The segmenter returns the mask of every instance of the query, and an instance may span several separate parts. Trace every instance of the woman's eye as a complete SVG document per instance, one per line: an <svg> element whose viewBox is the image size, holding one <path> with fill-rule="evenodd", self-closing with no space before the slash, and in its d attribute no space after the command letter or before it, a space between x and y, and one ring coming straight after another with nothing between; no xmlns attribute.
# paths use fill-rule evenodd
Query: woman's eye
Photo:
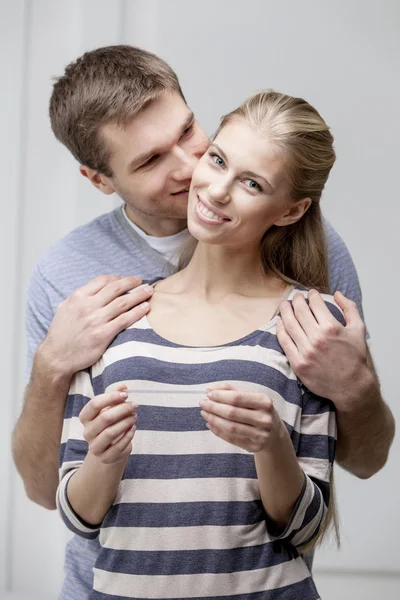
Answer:
<svg viewBox="0 0 400 600"><path fill-rule="evenodd" d="M262 191L262 189L260 185L254 180L250 179L243 180L249 188L254 190L261 191Z"/></svg>
<svg viewBox="0 0 400 600"><path fill-rule="evenodd" d="M224 162L222 158L216 154L211 154L211 157L213 161L217 166L222 167L224 166Z"/></svg>

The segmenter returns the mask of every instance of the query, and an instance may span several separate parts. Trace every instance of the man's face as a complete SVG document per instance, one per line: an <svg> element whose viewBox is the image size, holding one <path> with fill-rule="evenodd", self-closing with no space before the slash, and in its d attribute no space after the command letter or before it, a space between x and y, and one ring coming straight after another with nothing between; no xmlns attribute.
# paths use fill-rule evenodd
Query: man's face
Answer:
<svg viewBox="0 0 400 600"><path fill-rule="evenodd" d="M186 221L187 213L188 192L194 167L209 145L209 141L205 132L195 120L193 114L177 92L163 95L134 118L129 125L123 128L115 124L108 124L102 129L102 134L112 153L110 164L113 174L109 180L114 190L125 202L128 216L145 230L154 231L153 220L181 220Z"/></svg>

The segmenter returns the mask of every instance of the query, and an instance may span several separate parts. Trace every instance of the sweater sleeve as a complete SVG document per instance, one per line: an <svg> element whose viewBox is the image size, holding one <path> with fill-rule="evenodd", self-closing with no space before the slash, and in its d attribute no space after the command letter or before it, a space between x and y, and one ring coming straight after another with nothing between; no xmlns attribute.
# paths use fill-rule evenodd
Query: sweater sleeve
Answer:
<svg viewBox="0 0 400 600"><path fill-rule="evenodd" d="M312 541L319 532L322 523L327 514L330 498L330 480L335 455L336 437L336 420L334 407L332 403L305 390L303 398L303 404L300 422L300 431L294 429L291 435L292 440L299 464L304 474L304 482L302 491L294 507L289 521L284 531L278 533L269 526L269 533L273 539L286 541L297 547Z"/></svg>
<svg viewBox="0 0 400 600"><path fill-rule="evenodd" d="M83 426L79 418L79 414L88 401L94 396L90 370L80 371L75 375L72 381L67 399L63 425L60 453L59 476L60 480L56 496L57 508L61 517L69 530L82 537L90 539L97 537L101 526L92 526L83 521L74 511L68 500L67 491L69 481L83 463L88 451L88 445L83 436Z"/></svg>
<svg viewBox="0 0 400 600"><path fill-rule="evenodd" d="M328 221L324 218L324 223L327 245L329 276L329 288L332 295L335 291L340 291L349 299L356 303L361 317L364 320L362 300L362 292L357 271L349 251L344 241Z"/></svg>
<svg viewBox="0 0 400 600"><path fill-rule="evenodd" d="M26 379L28 382L30 375L34 356L38 347L45 337L54 316L54 311L51 304L48 293L49 284L43 274L40 265L37 264L30 278L27 293L27 302L25 314L25 328L27 345Z"/></svg>

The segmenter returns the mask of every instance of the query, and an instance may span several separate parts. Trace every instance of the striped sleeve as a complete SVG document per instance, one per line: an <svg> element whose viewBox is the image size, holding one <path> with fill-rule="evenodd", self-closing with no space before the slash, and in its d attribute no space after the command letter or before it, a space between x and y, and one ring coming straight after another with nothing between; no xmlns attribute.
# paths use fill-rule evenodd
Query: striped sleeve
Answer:
<svg viewBox="0 0 400 600"><path fill-rule="evenodd" d="M318 535L321 525L327 514L330 495L330 479L335 455L336 435L336 420L334 407L331 402L306 391L303 398L303 407L300 426L300 433L293 431L292 438L300 466L304 473L304 485L285 530L277 535L269 526L269 532L274 540L284 540L297 547L309 543Z"/></svg>
<svg viewBox="0 0 400 600"><path fill-rule="evenodd" d="M74 376L70 387L65 410L60 452L59 477L60 481L56 496L57 508L61 517L69 530L82 537L92 539L98 536L100 527L90 525L85 522L76 514L68 500L67 489L69 481L83 463L88 450L88 445L83 436L83 426L79 419L79 414L87 402L94 396L90 372L86 370L78 373Z"/></svg>

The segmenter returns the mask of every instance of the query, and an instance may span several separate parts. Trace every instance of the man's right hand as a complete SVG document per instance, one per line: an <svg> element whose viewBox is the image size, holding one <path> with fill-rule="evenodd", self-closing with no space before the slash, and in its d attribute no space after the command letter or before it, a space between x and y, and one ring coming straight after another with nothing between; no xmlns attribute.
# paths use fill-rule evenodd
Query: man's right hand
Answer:
<svg viewBox="0 0 400 600"><path fill-rule="evenodd" d="M71 377L75 373L94 364L101 356L117 334L144 316L149 310L148 302L153 292L152 286L141 286L141 278L136 276L119 277L115 275L102 275L77 290L59 305L45 338L38 349L42 361L53 373L63 377Z"/></svg>

